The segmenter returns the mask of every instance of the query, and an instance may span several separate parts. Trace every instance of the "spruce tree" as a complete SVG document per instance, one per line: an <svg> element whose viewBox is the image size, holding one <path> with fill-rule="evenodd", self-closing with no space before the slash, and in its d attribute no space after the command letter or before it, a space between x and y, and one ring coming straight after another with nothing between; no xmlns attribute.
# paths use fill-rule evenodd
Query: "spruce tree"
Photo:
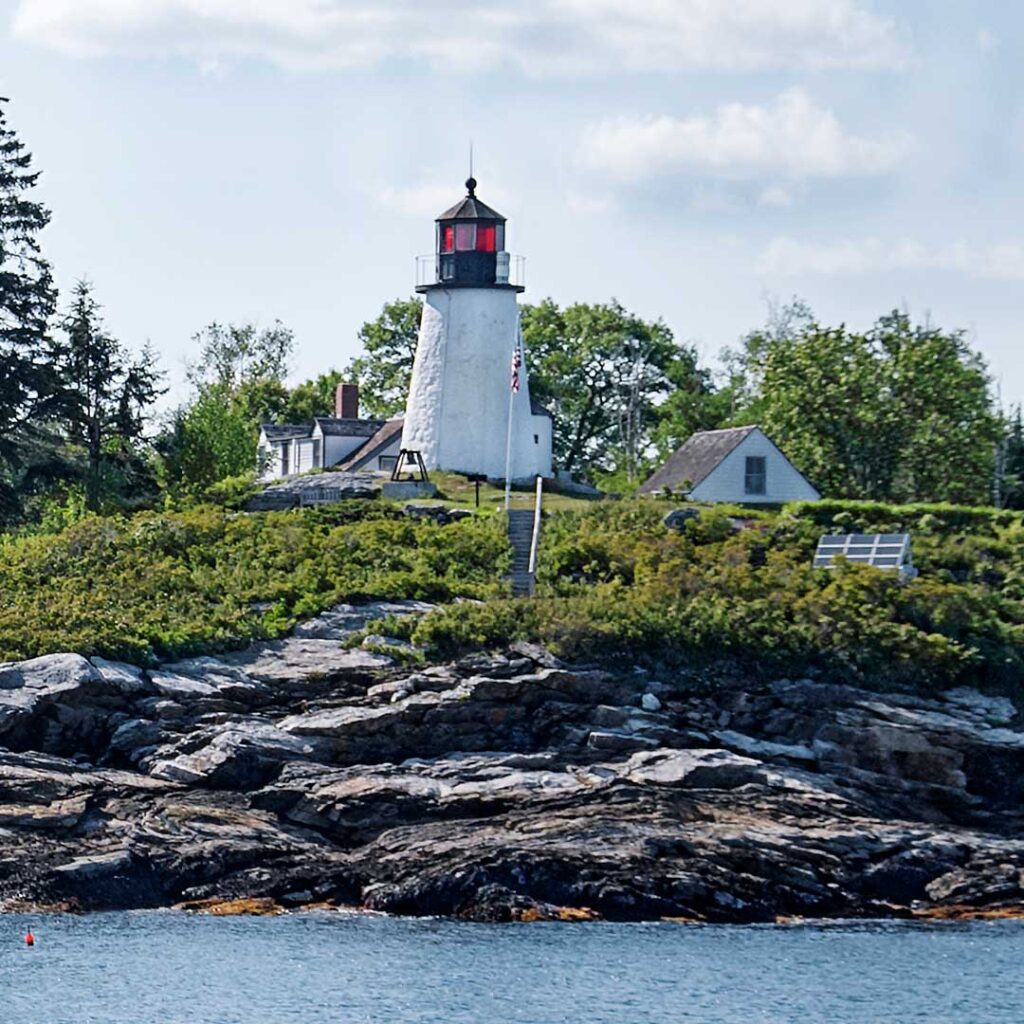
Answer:
<svg viewBox="0 0 1024 1024"><path fill-rule="evenodd" d="M86 466L85 478L87 507L97 511L106 499L120 499L139 469L137 444L143 437L145 423L156 399L163 393L154 353L147 347L135 361L121 343L107 333L89 281L79 280L74 289L71 305L61 322L61 336L50 342L49 353L60 384L60 406L56 420L72 452L84 451Z"/></svg>
<svg viewBox="0 0 1024 1024"><path fill-rule="evenodd" d="M49 320L55 311L56 297L50 267L42 254L37 238L50 219L50 211L31 197L40 173L32 170L31 156L6 122L6 99L0 96L0 463L17 464L20 445L36 425L52 413L59 389L46 357L46 339Z"/></svg>

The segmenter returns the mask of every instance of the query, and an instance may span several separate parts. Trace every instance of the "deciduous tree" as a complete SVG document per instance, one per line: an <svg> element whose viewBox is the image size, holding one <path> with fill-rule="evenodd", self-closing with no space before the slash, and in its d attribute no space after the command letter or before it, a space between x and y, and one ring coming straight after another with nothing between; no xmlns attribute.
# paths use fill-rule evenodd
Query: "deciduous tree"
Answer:
<svg viewBox="0 0 1024 1024"><path fill-rule="evenodd" d="M994 410L984 360L970 349L961 331L943 331L929 324L915 325L899 310L882 317L866 334L818 324L802 305L765 330L750 334L734 363L739 368L746 405L737 412L737 420L758 421L796 464L826 495L892 501L943 501L985 503L989 500L995 451L1001 424Z"/></svg>
<svg viewBox="0 0 1024 1024"><path fill-rule="evenodd" d="M417 297L405 300L400 299L387 303L375 320L364 323L358 335L364 353L351 361L345 371L344 379L360 384L360 404L367 415L387 418L404 413L410 383L422 311L422 303Z"/></svg>
<svg viewBox="0 0 1024 1024"><path fill-rule="evenodd" d="M692 407L710 393L710 380L697 366L695 352L677 342L663 321L646 322L614 301L603 304L575 304L562 309L549 298L535 306L523 306L522 319L532 395L551 407L555 422L554 448L557 462L564 469L616 473L631 482L643 476L655 451L655 438L660 424L667 444L686 426L684 412L696 422L703 418Z"/></svg>

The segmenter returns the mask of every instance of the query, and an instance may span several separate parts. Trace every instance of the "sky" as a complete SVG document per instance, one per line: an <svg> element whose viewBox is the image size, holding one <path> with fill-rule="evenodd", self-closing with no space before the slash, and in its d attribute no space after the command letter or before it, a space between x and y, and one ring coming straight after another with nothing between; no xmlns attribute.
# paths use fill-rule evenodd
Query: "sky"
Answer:
<svg viewBox="0 0 1024 1024"><path fill-rule="evenodd" d="M508 250L526 257L526 301L618 301L646 319L661 318L708 361L766 319L771 303L802 297L822 322L862 329L896 306L945 328L962 328L987 360L1004 405L1024 400L1020 318L1024 294L1024 4L987 0L529 0L503 4L481 0L0 0L0 94L9 97L8 118L43 172L38 192L54 214L41 240L63 294L83 275L93 282L111 331L132 348L151 341L169 372L169 403L185 399L184 366L195 354L194 334L209 322L285 322L296 334L293 381L344 365L358 351L357 330L388 301L412 294L415 256L433 247L433 217L463 195L471 141L479 196L508 217Z"/></svg>

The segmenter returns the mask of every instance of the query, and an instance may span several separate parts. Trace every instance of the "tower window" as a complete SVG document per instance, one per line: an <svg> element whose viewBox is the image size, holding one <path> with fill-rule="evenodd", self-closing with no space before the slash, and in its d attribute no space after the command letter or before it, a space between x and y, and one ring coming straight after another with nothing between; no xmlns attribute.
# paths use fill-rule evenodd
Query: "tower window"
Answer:
<svg viewBox="0 0 1024 1024"><path fill-rule="evenodd" d="M483 252L495 252L495 226L492 224L489 225L478 225L476 235L476 250Z"/></svg>
<svg viewBox="0 0 1024 1024"><path fill-rule="evenodd" d="M449 224L441 227L440 232L440 252L445 253L453 252L455 247L455 232L454 225Z"/></svg>
<svg viewBox="0 0 1024 1024"><path fill-rule="evenodd" d="M476 224L464 224L460 223L455 225L455 247L457 251L473 251L476 247Z"/></svg>

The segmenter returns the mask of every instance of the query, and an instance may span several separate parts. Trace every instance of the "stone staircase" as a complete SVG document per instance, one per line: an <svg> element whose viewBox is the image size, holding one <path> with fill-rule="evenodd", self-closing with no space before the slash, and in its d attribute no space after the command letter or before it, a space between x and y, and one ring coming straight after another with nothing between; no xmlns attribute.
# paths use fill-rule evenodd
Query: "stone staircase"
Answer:
<svg viewBox="0 0 1024 1024"><path fill-rule="evenodd" d="M508 538L513 551L513 558L510 578L514 596L531 596L534 591L534 579L529 570L529 562L534 520L534 511L512 509L507 512L508 518Z"/></svg>

